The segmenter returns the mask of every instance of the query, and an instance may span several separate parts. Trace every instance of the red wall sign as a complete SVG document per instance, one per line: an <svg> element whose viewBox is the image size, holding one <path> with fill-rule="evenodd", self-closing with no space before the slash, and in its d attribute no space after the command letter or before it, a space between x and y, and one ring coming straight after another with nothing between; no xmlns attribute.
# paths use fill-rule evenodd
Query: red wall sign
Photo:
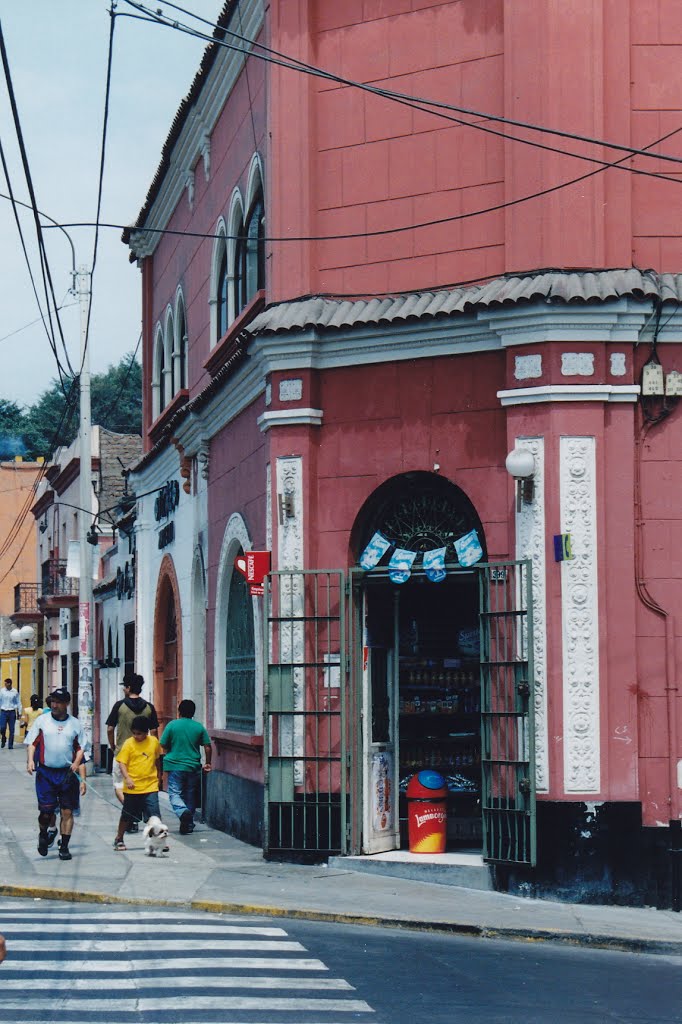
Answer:
<svg viewBox="0 0 682 1024"><path fill-rule="evenodd" d="M243 556L238 556L234 562L235 568L246 578L251 596L263 594L263 579L271 570L271 551L246 551Z"/></svg>

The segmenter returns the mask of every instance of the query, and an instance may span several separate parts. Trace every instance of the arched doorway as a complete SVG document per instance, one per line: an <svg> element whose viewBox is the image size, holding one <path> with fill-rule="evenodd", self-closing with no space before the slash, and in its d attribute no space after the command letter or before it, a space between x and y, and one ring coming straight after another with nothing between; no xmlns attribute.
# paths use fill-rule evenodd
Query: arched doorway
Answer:
<svg viewBox="0 0 682 1024"><path fill-rule="evenodd" d="M390 479L377 489L359 512L350 537L354 563L367 566L365 554L373 538L380 536L387 549L358 579L356 590L363 651L363 759L364 763L363 848L367 854L407 846L407 784L417 771L431 769L444 777L448 788L448 848L482 848L481 789L479 611L479 582L475 568L463 564L461 538L474 536L477 563L485 560L486 544L481 520L464 490L435 474L416 471ZM399 795L390 807L377 807L376 790ZM404 552L406 569L394 571L394 554ZM389 785L377 788L376 780L383 777Z"/></svg>
<svg viewBox="0 0 682 1024"><path fill-rule="evenodd" d="M160 724L160 733L167 722L175 718L177 714L177 707L182 691L182 656L181 609L176 575L172 561L169 556L165 556L160 569L155 608L154 641L154 675L153 698Z"/></svg>

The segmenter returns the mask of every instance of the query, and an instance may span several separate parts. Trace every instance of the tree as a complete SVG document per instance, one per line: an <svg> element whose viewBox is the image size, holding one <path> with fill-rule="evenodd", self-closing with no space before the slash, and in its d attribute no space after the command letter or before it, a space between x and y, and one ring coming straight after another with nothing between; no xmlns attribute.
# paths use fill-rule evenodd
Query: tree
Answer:
<svg viewBox="0 0 682 1024"><path fill-rule="evenodd" d="M91 421L113 432L140 434L141 428L142 389L141 367L132 354L128 354L115 366L111 364L105 372L91 375ZM23 435L29 457L43 456L49 459L56 447L70 444L78 434L79 416L79 396L77 379L65 381L65 389L69 397L68 403L59 381L54 379L50 386L24 414ZM2 428L2 407L0 403L0 431Z"/></svg>
<svg viewBox="0 0 682 1024"><path fill-rule="evenodd" d="M14 402L10 400L0 399L0 459L12 458L16 455L24 454L25 450L24 436L25 419L23 410Z"/></svg>

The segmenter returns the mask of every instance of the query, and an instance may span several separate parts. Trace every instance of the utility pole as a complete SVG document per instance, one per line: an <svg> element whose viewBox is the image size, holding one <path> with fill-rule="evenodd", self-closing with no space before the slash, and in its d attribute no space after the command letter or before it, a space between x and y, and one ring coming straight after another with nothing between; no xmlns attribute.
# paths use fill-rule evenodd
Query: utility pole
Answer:
<svg viewBox="0 0 682 1024"><path fill-rule="evenodd" d="M77 291L79 299L81 336L79 386L80 402L79 451L80 510L79 515L79 539L80 561L79 590L79 646L78 679L73 687L74 691L78 686L78 713L84 729L86 745L86 757L92 759L93 729L93 591L93 575L92 571L93 549L88 540L90 525L89 513L92 508L91 407L90 380L90 359L87 334L91 287L91 275L86 267L80 265L77 275Z"/></svg>

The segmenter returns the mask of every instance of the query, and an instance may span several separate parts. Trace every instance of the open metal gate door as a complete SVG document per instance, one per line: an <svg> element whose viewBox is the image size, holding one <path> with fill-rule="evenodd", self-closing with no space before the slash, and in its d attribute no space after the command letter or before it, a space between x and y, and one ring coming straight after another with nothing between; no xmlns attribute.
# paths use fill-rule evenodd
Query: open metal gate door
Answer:
<svg viewBox="0 0 682 1024"><path fill-rule="evenodd" d="M347 851L350 794L349 719L347 712L347 629L348 625L346 579L343 571L274 571L266 583L264 598L265 685L264 702L265 824L264 855L312 861Z"/></svg>
<svg viewBox="0 0 682 1024"><path fill-rule="evenodd" d="M479 565L480 597L481 680L481 734L483 849L485 859L495 862L534 865L536 860L535 775L533 703L533 659L531 573L531 561Z"/></svg>

